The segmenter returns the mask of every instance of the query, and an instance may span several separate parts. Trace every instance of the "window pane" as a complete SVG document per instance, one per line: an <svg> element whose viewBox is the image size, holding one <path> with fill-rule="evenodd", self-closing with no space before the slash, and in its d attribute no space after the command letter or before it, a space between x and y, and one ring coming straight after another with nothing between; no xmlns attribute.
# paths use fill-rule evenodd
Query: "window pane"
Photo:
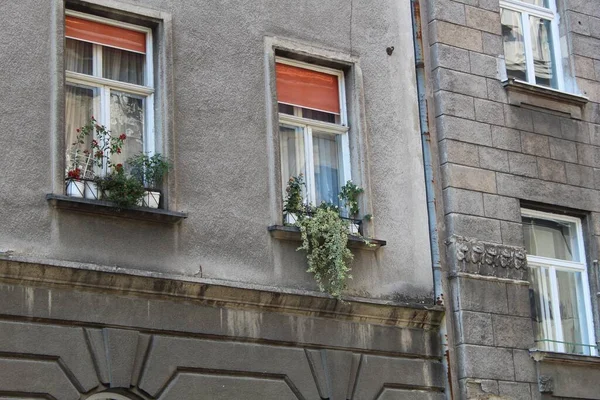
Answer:
<svg viewBox="0 0 600 400"><path fill-rule="evenodd" d="M587 332L587 320L585 312L584 298L582 289L583 285L581 272L573 272L556 270L559 294L558 292L564 343L565 351L569 353L574 353L590 355L590 347L578 345L576 344L590 344Z"/></svg>
<svg viewBox="0 0 600 400"><path fill-rule="evenodd" d="M310 109L302 108L302 117L319 121L332 123L336 123L336 115L334 114L321 111L312 110Z"/></svg>
<svg viewBox="0 0 600 400"><path fill-rule="evenodd" d="M548 1L546 0L521 0L522 2L538 6L544 7L548 7Z"/></svg>
<svg viewBox="0 0 600 400"><path fill-rule="evenodd" d="M290 105L279 103L278 104L278 111L281 113L290 115L294 115L294 107Z"/></svg>
<svg viewBox="0 0 600 400"><path fill-rule="evenodd" d="M89 43L67 38L65 44L65 70L81 73L91 75L93 74L93 45Z"/></svg>
<svg viewBox="0 0 600 400"><path fill-rule="evenodd" d="M512 10L503 9L501 15L502 30L505 56L506 68L508 77L517 79L527 81L526 67L525 50L521 14Z"/></svg>
<svg viewBox="0 0 600 400"><path fill-rule="evenodd" d="M305 157L304 134L303 128L283 125L280 125L280 141L281 163L282 185L282 192L285 196L288 181L291 177L298 176L301 172L306 178L305 166L306 168Z"/></svg>
<svg viewBox="0 0 600 400"><path fill-rule="evenodd" d="M76 144L77 140L77 129L85 125L94 113L94 99L97 95L97 89L88 88L66 85L65 92L65 130L66 166L67 170L75 166L81 169L82 177L86 177L91 178L93 173L92 160L82 152L85 150L89 150L92 137L84 138L84 144Z"/></svg>
<svg viewBox="0 0 600 400"><path fill-rule="evenodd" d="M556 75L554 72L554 63L551 50L551 24L549 20L546 20L536 17L531 16L530 20L532 47L532 51L534 62L534 69L537 84L550 87L556 87Z"/></svg>
<svg viewBox="0 0 600 400"><path fill-rule="evenodd" d="M124 82L140 85L144 85L144 67L145 55L103 46L103 61L103 77Z"/></svg>
<svg viewBox="0 0 600 400"><path fill-rule="evenodd" d="M323 202L339 205L339 200L338 196L340 188L339 179L339 162L338 151L339 145L337 139L337 135L326 134L313 131L313 150L316 199L317 206Z"/></svg>
<svg viewBox="0 0 600 400"><path fill-rule="evenodd" d="M551 220L523 217L523 223L525 246L528 254L571 261L581 261L579 258L576 224L571 222L555 221Z"/></svg>
<svg viewBox="0 0 600 400"><path fill-rule="evenodd" d="M144 151L143 143L144 137L144 124L145 118L144 99L125 93L115 91L111 91L110 100L110 130L113 135L118 135L125 133L127 137L124 143L122 154L113 156L111 161L114 163L123 163L128 158Z"/></svg>
<svg viewBox="0 0 600 400"><path fill-rule="evenodd" d="M552 306L549 272L547 268L537 267L531 267L530 272L531 286L534 292L534 297L536 313L534 320L536 339L539 348L550 351L556 351L555 334L554 317L553 319Z"/></svg>

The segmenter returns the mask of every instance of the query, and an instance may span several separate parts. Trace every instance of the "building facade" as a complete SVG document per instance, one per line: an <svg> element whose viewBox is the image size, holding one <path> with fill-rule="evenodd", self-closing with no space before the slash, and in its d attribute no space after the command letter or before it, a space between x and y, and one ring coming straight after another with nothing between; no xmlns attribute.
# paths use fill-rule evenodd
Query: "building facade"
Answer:
<svg viewBox="0 0 600 400"><path fill-rule="evenodd" d="M598 59L600 3L593 1L550 0L544 1L438 1L431 1L428 30L436 136L440 157L446 244L446 303L451 345L454 394L461 398L551 399L558 398L594 399L600 396L595 384L600 374L597 359L598 317L597 294L598 290L597 261L599 120Z"/></svg>
<svg viewBox="0 0 600 400"><path fill-rule="evenodd" d="M206 399L600 399L595 383L600 379L597 253L600 225L600 4L597 0L381 0L282 1L30 0L1 3L0 188L0 399ZM339 204L340 187L350 179L362 188L359 219L349 225L370 239L371 246L351 237L352 276L340 299L321 292L308 268L299 228L286 200L289 179L302 176L301 202ZM147 188L160 188L132 205L107 202L92 177L117 177L127 158L139 153L168 157L171 167L166 176L143 178ZM110 199L117 185L102 193Z"/></svg>
<svg viewBox="0 0 600 400"><path fill-rule="evenodd" d="M411 2L400 2L296 1L208 2L188 1L51 0L1 3L2 35L0 58L3 91L0 124L2 177L1 244L0 398L105 399L284 399L443 398L445 388L443 347L440 335L444 311L435 298L418 106ZM309 272L297 229L284 225L283 202L286 180L302 171L306 180L305 196L312 202L336 202L339 186L350 179L365 189L360 208L375 217L361 228L376 247L355 243L352 276L342 302L321 293ZM160 208L115 206L95 198L98 190L82 178L107 174L138 152L161 154L171 159L172 168L164 179ZM100 134L100 125L115 132L114 141ZM85 125L92 119L96 136L85 136ZM80 145L95 150L90 153L78 152Z"/></svg>

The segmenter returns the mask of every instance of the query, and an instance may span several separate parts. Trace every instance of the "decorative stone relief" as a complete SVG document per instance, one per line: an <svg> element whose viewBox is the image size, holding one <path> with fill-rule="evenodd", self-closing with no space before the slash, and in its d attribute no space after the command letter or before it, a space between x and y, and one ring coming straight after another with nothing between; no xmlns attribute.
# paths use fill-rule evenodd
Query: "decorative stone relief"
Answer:
<svg viewBox="0 0 600 400"><path fill-rule="evenodd" d="M493 243L484 242L474 238L470 238L459 236L452 236L446 243L449 249L447 254L450 262L455 272L461 272L518 280L527 280L528 276L527 262L525 250L520 247L509 246Z"/></svg>
<svg viewBox="0 0 600 400"><path fill-rule="evenodd" d="M550 376L541 375L543 376L539 376L538 380L538 384L539 390L542 393L553 393L554 391L554 385L553 378Z"/></svg>

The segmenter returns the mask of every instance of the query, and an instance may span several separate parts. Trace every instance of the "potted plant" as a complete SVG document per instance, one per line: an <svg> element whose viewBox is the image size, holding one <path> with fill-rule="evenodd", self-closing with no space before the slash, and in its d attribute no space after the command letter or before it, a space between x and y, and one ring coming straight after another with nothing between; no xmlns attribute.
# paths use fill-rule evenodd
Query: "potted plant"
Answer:
<svg viewBox="0 0 600 400"><path fill-rule="evenodd" d="M171 167L171 163L159 153L150 156L147 154L141 153L127 160L127 163L130 168L132 177L136 178L146 189L142 199L142 205L146 207L155 208L159 208L161 193L158 188L162 183L164 177Z"/></svg>
<svg viewBox="0 0 600 400"><path fill-rule="evenodd" d="M140 202L145 192L144 186L139 180L132 176L126 174L122 164L116 164L113 168L112 172L103 177L94 179L103 194L103 199L113 202L120 207L127 208L139 205Z"/></svg>
<svg viewBox="0 0 600 400"><path fill-rule="evenodd" d="M300 218L306 213L306 207L303 201L302 193L302 189L305 184L303 174L299 174L298 176L294 176L289 179L286 190L286 198L284 202L284 219L286 224L293 225L297 223Z"/></svg>
<svg viewBox="0 0 600 400"><path fill-rule="evenodd" d="M343 185L338 196L344 204L350 220L349 227L350 233L353 235L359 235L360 222L359 219L359 208L358 197L365 192L363 188L359 187L350 180L348 180L344 186ZM365 214L364 219L370 220L371 216Z"/></svg>
<svg viewBox="0 0 600 400"><path fill-rule="evenodd" d="M110 131L103 125L97 124L96 119L92 116L86 124L77 130L76 142L72 143L72 166L67 172L67 195L77 197L84 197L90 199L99 199L98 180L95 178L94 167L99 171L103 171L106 167L109 171L112 166L110 155L121 154L126 135L122 134L117 137L112 135ZM85 144L85 140L88 135L92 137L90 150L86 149L82 151L81 148ZM79 154L83 153L85 158L83 163Z"/></svg>

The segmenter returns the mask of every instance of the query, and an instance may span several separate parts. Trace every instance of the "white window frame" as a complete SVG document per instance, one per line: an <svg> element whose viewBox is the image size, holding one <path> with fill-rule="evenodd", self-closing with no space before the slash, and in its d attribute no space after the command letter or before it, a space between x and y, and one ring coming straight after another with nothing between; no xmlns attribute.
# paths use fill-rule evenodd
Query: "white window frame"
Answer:
<svg viewBox="0 0 600 400"><path fill-rule="evenodd" d="M565 87L560 46L559 26L560 18L557 9L555 0L548 0L548 7L538 6L516 0L500 0L500 9L507 9L520 13L523 33L526 63L527 83L547 89L548 87L536 84L534 64L532 48L530 24L530 16L542 18L550 21L551 25L552 46L551 47L552 56L555 61L553 66L555 70L557 86L554 90L564 91Z"/></svg>
<svg viewBox="0 0 600 400"><path fill-rule="evenodd" d="M99 104L94 104L95 116L100 124L110 127L110 95L111 89L144 98L144 114L143 151L150 156L154 155L155 151L154 106L154 75L152 30L149 28L71 10L65 10L65 15L102 23L144 33L146 38L146 46L144 76L144 85L133 84L101 77L102 67L103 45L93 43L93 74L91 75L65 70L65 84L99 90ZM108 172L106 162L99 174L103 175Z"/></svg>
<svg viewBox="0 0 600 400"><path fill-rule="evenodd" d="M552 310L546 309L544 313L554 315L554 325L548 318L544 318L545 330L550 335L549 340L554 340L553 344L558 352L565 352L563 331L560 323L561 317L558 293L558 284L556 276L556 271L580 272L582 277L582 294L577 289L577 297L583 305L587 324L581 328L586 329L590 343L590 353L593 357L598 355L596 347L591 347L596 345L589 284L585 251L583 241L582 219L557 214L522 208L521 213L523 217L527 217L561 222L574 223L576 228L574 234L576 234L577 246L576 250L579 262L551 258L532 255L527 255L528 267L533 268L547 268L550 282L545 282L545 274L540 274L542 278L539 283L543 287L550 287L551 293L547 293L552 303ZM537 291L542 293L542 287L537 287ZM538 297L534 301L539 302Z"/></svg>
<svg viewBox="0 0 600 400"><path fill-rule="evenodd" d="M314 179L314 165L312 132L314 128L320 132L335 134L340 136L340 178L339 176L340 187L344 185L347 181L351 180L351 171L349 137L349 130L347 116L345 84L343 71L280 57L275 58L276 63L284 64L337 76L338 80L338 87L340 110L340 123L329 123L302 117L301 107L291 105L294 109L294 115L287 114L279 112L279 125L286 125L303 129L304 136L304 152L306 168L306 174L305 178L306 186L306 201L310 204L316 204L316 187ZM283 182L286 182L289 177L282 177Z"/></svg>

